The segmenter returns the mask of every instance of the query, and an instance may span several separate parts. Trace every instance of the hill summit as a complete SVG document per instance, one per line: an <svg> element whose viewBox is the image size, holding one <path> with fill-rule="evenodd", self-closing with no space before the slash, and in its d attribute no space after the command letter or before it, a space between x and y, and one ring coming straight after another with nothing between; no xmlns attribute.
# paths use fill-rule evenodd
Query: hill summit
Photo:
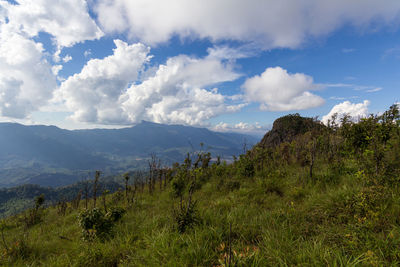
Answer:
<svg viewBox="0 0 400 267"><path fill-rule="evenodd" d="M312 118L302 117L297 113L296 114L292 114L281 117L275 120L273 124L273 128L268 132L264 136L260 142L259 145L264 148L269 148L274 147L284 142L290 142L294 140L298 136L310 131L315 130L320 130L324 125Z"/></svg>

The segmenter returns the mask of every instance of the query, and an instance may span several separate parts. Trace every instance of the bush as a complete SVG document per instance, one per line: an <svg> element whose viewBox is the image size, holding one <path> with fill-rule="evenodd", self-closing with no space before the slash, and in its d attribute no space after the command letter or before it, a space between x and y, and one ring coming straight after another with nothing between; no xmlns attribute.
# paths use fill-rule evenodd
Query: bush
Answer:
<svg viewBox="0 0 400 267"><path fill-rule="evenodd" d="M118 221L122 218L126 211L124 208L118 207L113 207L110 209L111 210L107 212L106 217L113 222L117 222Z"/></svg>
<svg viewBox="0 0 400 267"><path fill-rule="evenodd" d="M241 158L240 163L239 169L239 173L242 177L247 178L251 178L253 177L255 173L255 169L252 161L248 158Z"/></svg>
<svg viewBox="0 0 400 267"><path fill-rule="evenodd" d="M186 205L182 205L179 209L174 211L174 217L177 224L177 228L179 233L184 233L186 230L191 228L200 222L200 220L198 216L197 207L196 208L197 203L195 202L190 202Z"/></svg>
<svg viewBox="0 0 400 267"><path fill-rule="evenodd" d="M83 239L88 241L92 241L93 239L98 238L104 240L112 236L112 229L116 221L120 220L125 212L125 210L121 208L112 208L109 212L105 214L104 212L96 208L92 208L94 209L86 210L82 211L78 216L79 224L82 229Z"/></svg>
<svg viewBox="0 0 400 267"><path fill-rule="evenodd" d="M120 187L112 196L112 202L113 204L117 204L121 202L124 198L124 193Z"/></svg>
<svg viewBox="0 0 400 267"><path fill-rule="evenodd" d="M180 198L184 195L186 187L186 180L187 180L184 173L182 172L180 172L173 178L171 186L172 186L172 194L174 198Z"/></svg>
<svg viewBox="0 0 400 267"><path fill-rule="evenodd" d="M42 206L45 200L44 194L40 194L42 195L36 197L35 200L35 208L29 209L24 215L23 220L23 224L24 224L26 228L28 228L40 222L41 222L45 212L43 211Z"/></svg>

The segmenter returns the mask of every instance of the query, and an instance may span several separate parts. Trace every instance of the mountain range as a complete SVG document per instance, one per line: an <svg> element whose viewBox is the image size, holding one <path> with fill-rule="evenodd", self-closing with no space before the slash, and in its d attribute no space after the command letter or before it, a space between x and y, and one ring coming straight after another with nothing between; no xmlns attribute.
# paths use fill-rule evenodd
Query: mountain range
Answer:
<svg viewBox="0 0 400 267"><path fill-rule="evenodd" d="M139 124L130 128L114 129L67 130L52 126L29 126L13 123L0 123L0 187L7 187L25 184L36 184L44 186L60 186L67 185L86 178L95 170L100 170L108 176L130 170L145 168L151 155L156 155L163 165L170 165L175 162L180 161L189 153L201 150L211 152L213 157L220 156L224 159L231 159L233 155L242 153L245 145L249 148L260 140L253 136L234 133L226 133L214 132L207 129L178 125L166 125L143 121Z"/></svg>

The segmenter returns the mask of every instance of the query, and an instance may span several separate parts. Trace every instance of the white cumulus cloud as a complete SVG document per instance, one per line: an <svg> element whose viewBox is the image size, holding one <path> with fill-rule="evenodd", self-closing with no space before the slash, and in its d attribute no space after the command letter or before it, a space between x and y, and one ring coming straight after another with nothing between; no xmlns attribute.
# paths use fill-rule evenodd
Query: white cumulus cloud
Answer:
<svg viewBox="0 0 400 267"><path fill-rule="evenodd" d="M153 44L167 41L174 35L191 38L208 38L214 41L226 39L257 43L265 48L286 47L294 48L299 46L309 37L315 37L324 36L346 24L365 29L370 25L379 26L391 25L399 21L400 1L394 0L381 1L371 0L334 0L282 0L278 1L272 0L175 0L164 1L154 0L97 0L93 7L98 16L98 20L105 32L110 33L127 33L133 38L149 44Z"/></svg>
<svg viewBox="0 0 400 267"><path fill-rule="evenodd" d="M354 120L358 119L359 118L366 117L368 114L368 107L370 103L368 100L365 100L361 103L351 103L350 101L346 101L339 104L335 105L327 115L323 116L322 120L321 120L324 124L328 124L328 119L329 121L332 117L332 116L336 114L337 116L336 122L340 122L340 120L344 115L348 115Z"/></svg>
<svg viewBox="0 0 400 267"><path fill-rule="evenodd" d="M141 75L146 73L146 63L150 60L149 49L141 43L130 45L116 39L114 54L104 59L91 59L84 67L81 72L70 77L62 83L57 94L59 100L64 101L68 109L73 112L72 118L77 121L107 124L130 124L146 120L162 123L178 123L196 125L201 125L208 119L224 113L237 111L244 105L219 93L217 88L213 88L216 84L237 79L240 75L235 72L232 65L210 57L197 58L181 55L168 59L166 63L161 65L150 75Z"/></svg>
<svg viewBox="0 0 400 267"><path fill-rule="evenodd" d="M53 91L56 86L56 79L52 67L43 56L43 49L42 45L24 37L21 35L12 31L5 25L0 25L0 110L1 116L15 118L26 118L31 112L36 110L47 102L52 96Z"/></svg>
<svg viewBox="0 0 400 267"><path fill-rule="evenodd" d="M57 87L57 74L62 68L61 64L52 66L47 60L49 51L45 51L43 45L34 38L38 36L40 32L45 32L51 35L56 51L53 58L56 62L60 61L60 55L62 47L72 46L79 42L96 39L102 36L102 32L93 20L89 17L86 1L82 0L17 0L12 2L0 0L0 115L4 117L21 119L28 118L34 112L47 105ZM72 58L67 55L62 61L67 62Z"/></svg>
<svg viewBox="0 0 400 267"><path fill-rule="evenodd" d="M214 59L208 57L200 59L182 55L168 59L165 65L160 65L155 74L140 84L131 86L121 98L123 107L132 122L136 122L142 119L148 120L160 123L178 123L196 125L204 124L206 120L224 113L238 111L245 104L226 104L229 98L219 93L217 89L207 90L206 87L220 83L237 79L240 76L232 70L232 66L228 64L223 64L220 60Z"/></svg>
<svg viewBox="0 0 400 267"><path fill-rule="evenodd" d="M90 122L119 123L126 120L123 112L118 100L123 91L127 89L130 83L136 80L139 72L143 66L150 58L148 55L149 48L141 44L135 44L131 45L119 40L114 40L116 47L113 51L113 54L103 59L90 59L80 72L70 77L60 85L60 90L56 93L60 100L65 101L66 106L74 112L73 118L79 121Z"/></svg>
<svg viewBox="0 0 400 267"><path fill-rule="evenodd" d="M245 92L245 97L250 101L260 103L260 110L278 111L301 110L312 108L324 104L324 100L320 97L311 93L310 91L319 89L321 87L313 83L313 78L307 75L300 73L291 74L280 67L275 67L271 68L267 68L261 75L257 75L246 80L242 87Z"/></svg>
<svg viewBox="0 0 400 267"><path fill-rule="evenodd" d="M3 7L5 15L8 20L8 24L13 27L15 32L20 32L30 37L37 36L39 32L45 32L51 34L54 38L55 43L60 47L68 47L80 42L87 40L93 40L102 37L103 33L89 15L86 1L82 0L16 0L16 4L11 4L6 1L0 1L0 8Z"/></svg>

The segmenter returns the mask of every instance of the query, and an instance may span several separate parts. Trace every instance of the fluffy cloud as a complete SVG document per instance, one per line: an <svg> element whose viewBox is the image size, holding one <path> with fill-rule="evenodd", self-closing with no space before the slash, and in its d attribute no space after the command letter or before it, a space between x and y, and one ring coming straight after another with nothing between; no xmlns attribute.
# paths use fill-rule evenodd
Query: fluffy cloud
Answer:
<svg viewBox="0 0 400 267"><path fill-rule="evenodd" d="M240 122L236 124L230 124L222 122L221 122L211 128L212 130L220 132L235 132L239 133L256 135L261 136L265 134L271 127L269 126L264 126L260 125L257 121L255 124L246 123L244 122Z"/></svg>
<svg viewBox="0 0 400 267"><path fill-rule="evenodd" d="M361 117L366 117L368 114L368 107L370 103L368 100L364 100L364 102L362 103L352 103L348 101L343 102L334 106L328 114L324 116L323 117L321 121L325 124L328 124L328 119L329 121L332 117L332 116L336 114L337 116L337 122L339 122L341 118L345 115L350 115L353 119L357 119Z"/></svg>
<svg viewBox="0 0 400 267"><path fill-rule="evenodd" d="M181 55L168 60L165 65L160 65L154 76L150 77L138 85L134 85L121 97L123 107L129 117L130 121L134 122L144 119L162 123L179 123L197 125L204 124L205 120L224 113L238 111L244 104L232 105L225 104L229 98L217 92L217 89L207 90L205 88L218 83L235 80L240 76L233 71L229 64L224 64L220 61L209 57L199 59Z"/></svg>
<svg viewBox="0 0 400 267"><path fill-rule="evenodd" d="M313 78L301 73L291 74L279 67L275 67L273 68L267 68L259 77L258 75L251 78L247 79L243 86L246 98L251 101L260 103L260 109L263 110L278 111L301 110L316 107L324 104L324 100L320 97L309 92L317 89L321 87L313 83Z"/></svg>
<svg viewBox="0 0 400 267"><path fill-rule="evenodd" d="M9 30L6 25L0 25L0 110L1 116L16 118L23 118L28 116L31 112L36 110L47 102L52 96L53 89L56 87L56 80L53 74L51 65L43 57L43 49L42 45L35 42Z"/></svg>
<svg viewBox="0 0 400 267"><path fill-rule="evenodd" d="M57 88L56 75L62 68L61 64L53 66L46 60L48 56L41 43L37 42L33 37L38 36L39 32L46 32L53 36L53 41L58 53L62 47L71 46L78 42L99 38L103 33L89 16L86 1L82 0L61 0L57 1L45 0L17 0L13 3L0 0L0 115L4 117L23 119L29 117L31 113L46 105L53 96L53 92ZM67 62L72 58L67 55L62 61ZM54 56L59 59L59 53Z"/></svg>
<svg viewBox="0 0 400 267"><path fill-rule="evenodd" d="M13 27L13 31L22 33L30 37L37 36L39 32L46 32L52 35L56 44L60 47L68 47L80 42L87 40L99 39L103 34L99 28L89 15L86 1L82 0L16 0L17 4L11 4L5 1L0 1L0 8L3 7L3 15L7 17L9 26Z"/></svg>
<svg viewBox="0 0 400 267"><path fill-rule="evenodd" d="M98 20L102 26L103 30L109 33L118 32L126 32L133 38L151 44L168 41L171 36L209 38L213 40L219 40L226 39L257 43L265 48L284 47L295 48L302 44L307 37L313 37L324 36L345 24L349 24L359 27L365 27L371 24L378 25L389 25L399 20L400 2L396 0L389 0L384 3L374 0L357 0L353 1L343 0L305 0L301 1L285 0L276 1L272 0L250 0L246 1L238 0L172 0L168 1L148 0L99 0L95 2L94 9L98 16Z"/></svg>
<svg viewBox="0 0 400 267"><path fill-rule="evenodd" d="M71 76L61 84L60 89L57 93L59 99L64 100L68 108L74 112L73 118L79 121L90 122L119 123L126 120L118 100L123 91L126 90L130 83L136 80L139 72L143 66L150 58L148 55L149 48L141 44L135 44L131 45L119 40L114 40L116 47L113 51L113 55L107 57L103 59L93 59L87 62L80 73Z"/></svg>
<svg viewBox="0 0 400 267"><path fill-rule="evenodd" d="M144 68L144 64L150 60L149 49L141 44L128 45L121 41L116 40L114 54L104 59L91 59L80 73L70 77L62 83L58 95L59 99L64 101L68 108L74 112L72 118L78 121L109 124L129 124L138 122L143 119L161 123L203 124L205 120L223 113L238 111L244 104L226 104L230 98L218 93L217 89L206 89L210 86L223 82L237 79L240 75L233 71L231 65L209 57L201 59L188 57L183 55L168 59L166 64L160 65L153 75L142 77L143 81L137 78Z"/></svg>

